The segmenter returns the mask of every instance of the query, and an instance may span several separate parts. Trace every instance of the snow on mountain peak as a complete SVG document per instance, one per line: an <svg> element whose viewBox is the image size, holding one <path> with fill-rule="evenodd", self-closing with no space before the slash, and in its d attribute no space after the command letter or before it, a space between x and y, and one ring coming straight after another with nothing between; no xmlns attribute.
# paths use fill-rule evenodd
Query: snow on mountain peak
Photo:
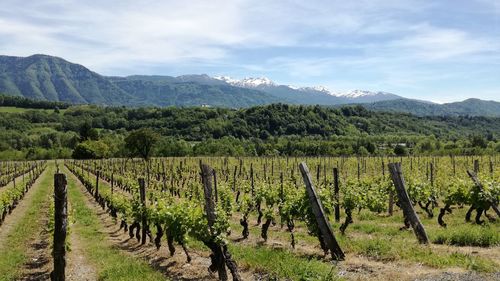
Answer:
<svg viewBox="0 0 500 281"><path fill-rule="evenodd" d="M375 92L363 90L354 90L352 91L343 93L339 93L338 96L340 96L350 98L356 98L374 96L386 96L391 94L384 92Z"/></svg>
<svg viewBox="0 0 500 281"><path fill-rule="evenodd" d="M327 87L323 86L315 86L310 88L316 91L328 93L332 93L331 92Z"/></svg>
<svg viewBox="0 0 500 281"><path fill-rule="evenodd" d="M340 95L345 97L356 98L366 96L372 96L376 94L376 93L368 91L362 90L355 90L348 92L340 94Z"/></svg>
<svg viewBox="0 0 500 281"><path fill-rule="evenodd" d="M324 86L314 86L312 87L297 87L293 89L299 90L305 92L320 92L325 94L334 95L336 95L326 87Z"/></svg>
<svg viewBox="0 0 500 281"><path fill-rule="evenodd" d="M392 94L384 92L375 92L363 90L355 90L343 92L335 92L331 90L324 86L300 87L289 85L288 84L288 88L306 93L312 94L316 94L320 93L342 98L355 100L358 99L368 98L369 99L387 99L393 97L391 96L398 97ZM268 78L264 77L250 77L241 79L241 80L232 78L227 76L215 76L214 79L220 80L234 86L248 88L258 88L264 86L271 87L280 86Z"/></svg>
<svg viewBox="0 0 500 281"><path fill-rule="evenodd" d="M229 84L234 84L239 82L239 80L231 78L232 77L226 76L214 76L213 78L217 80L223 81Z"/></svg>
<svg viewBox="0 0 500 281"><path fill-rule="evenodd" d="M255 78L251 77L249 78L245 78L242 80L240 82L246 85L252 85L256 87L262 85L275 85L275 83L268 78L264 77Z"/></svg>
<svg viewBox="0 0 500 281"><path fill-rule="evenodd" d="M272 86L276 85L273 81L266 77L250 77L239 80L226 76L215 76L214 79L220 80L232 85L236 86L245 87L251 87L268 86Z"/></svg>

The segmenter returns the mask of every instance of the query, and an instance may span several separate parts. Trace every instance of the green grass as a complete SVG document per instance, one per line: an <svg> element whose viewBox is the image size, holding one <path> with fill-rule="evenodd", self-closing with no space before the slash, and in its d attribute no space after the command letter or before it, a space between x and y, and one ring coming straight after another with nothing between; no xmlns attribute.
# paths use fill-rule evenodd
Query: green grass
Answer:
<svg viewBox="0 0 500 281"><path fill-rule="evenodd" d="M464 225L460 226L456 226L452 228L448 229L442 229L436 232L433 238L433 242L439 244L444 244L460 246L472 246L485 247L496 246L500 245L500 232L492 226L488 225L483 226L473 225Z"/></svg>
<svg viewBox="0 0 500 281"><path fill-rule="evenodd" d="M152 268L144 261L138 258L135 258L124 253L108 244L105 235L101 232L102 226L97 216L91 209L86 206L84 196L76 184L77 179L73 176L68 176L68 196L72 209L73 219L77 222L71 227L72 235L79 235L80 239L82 243L82 247L91 263L94 264L97 270L99 280L168 280L165 276ZM64 172L68 175L71 173L65 168Z"/></svg>
<svg viewBox="0 0 500 281"><path fill-rule="evenodd" d="M335 265L312 258L300 257L289 251L280 249L272 249L265 247L255 247L236 245L232 244L230 248L231 253L235 259L240 264L251 268L257 271L268 273L272 279L280 280L283 278L293 280L339 280Z"/></svg>
<svg viewBox="0 0 500 281"><path fill-rule="evenodd" d="M342 249L347 253L354 253L377 261L388 262L400 260L410 262L420 263L435 268L443 268L456 267L483 272L493 272L499 266L494 261L480 256L470 255L454 251L449 252L418 243L412 230L398 230L403 224L402 214L398 211L394 216L390 217L366 214L363 210L360 214L355 214L354 223L350 225L344 237L338 232L339 224L332 222L332 227ZM480 243L493 245L498 244L498 224L492 224L485 226L466 224L462 222L463 217L462 210L446 218L450 223L449 229L444 229L437 225L436 218L430 219L420 215L431 241L436 242L440 236L449 239L462 239L463 245L476 245ZM278 228L270 228L269 235L271 239L277 239L286 243L289 242L289 233ZM313 237L302 231L295 233L296 240L305 242L310 245L319 245L317 237ZM260 237L260 227L253 226L254 218L251 218L250 236ZM231 227L235 233L241 233L241 228L237 222L233 220ZM298 252L289 252L297 257L302 255ZM300 221L295 226L301 226ZM464 238L459 235L469 235ZM364 219L358 218L358 215Z"/></svg>
<svg viewBox="0 0 500 281"><path fill-rule="evenodd" d="M229 251L240 268L249 268L256 272L266 276L265 280L322 280L326 281L337 280L343 280L337 274L336 266L331 263L319 260L313 257L300 256L290 250L278 249L273 249L266 246L248 246L235 243L229 243ZM202 243L193 239L188 240L189 247L198 250L206 251L207 249Z"/></svg>
<svg viewBox="0 0 500 281"><path fill-rule="evenodd" d="M37 189L29 191L34 193L31 202L24 216L18 220L16 225L8 235L0 255L0 280L16 280L19 274L21 267L25 263L27 258L26 254L26 250L35 235L37 235L39 222L38 221L41 215L40 211L44 208L48 201L52 184L52 175L54 171L53 165L49 165L46 172L42 176L40 185Z"/></svg>
<svg viewBox="0 0 500 281"><path fill-rule="evenodd" d="M386 262L402 260L421 263L431 267L438 268L460 267L465 269L483 272L494 272L498 265L494 262L488 259L463 253L455 252L440 252L427 245L421 245L416 242L413 237L410 239L399 239L389 238L382 236L374 236L370 238L358 237L355 239L347 239L341 236L340 243L344 246L346 251L361 254L375 260Z"/></svg>
<svg viewBox="0 0 500 281"><path fill-rule="evenodd" d="M12 107L4 106L0 106L0 113L22 113L28 111L34 111L32 110L39 111L52 112L55 110L51 109L40 109L26 108ZM65 110L66 109L60 109L60 114L63 114Z"/></svg>

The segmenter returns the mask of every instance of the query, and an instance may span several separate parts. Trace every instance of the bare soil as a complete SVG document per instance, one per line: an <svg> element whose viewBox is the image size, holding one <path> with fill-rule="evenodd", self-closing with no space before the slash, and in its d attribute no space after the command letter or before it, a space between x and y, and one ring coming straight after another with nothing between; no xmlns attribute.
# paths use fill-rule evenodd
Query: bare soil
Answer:
<svg viewBox="0 0 500 281"><path fill-rule="evenodd" d="M97 273L94 266L90 263L86 257L81 240L77 232L70 232L69 236L69 240L70 250L67 254L66 276L67 280L82 281L88 281L97 280ZM70 202L69 204L69 210L71 210Z"/></svg>

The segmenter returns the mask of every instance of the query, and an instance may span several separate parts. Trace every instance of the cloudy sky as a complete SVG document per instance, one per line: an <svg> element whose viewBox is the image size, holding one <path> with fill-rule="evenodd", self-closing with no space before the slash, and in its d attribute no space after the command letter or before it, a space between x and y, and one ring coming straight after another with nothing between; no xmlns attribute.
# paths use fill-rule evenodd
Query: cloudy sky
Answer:
<svg viewBox="0 0 500 281"><path fill-rule="evenodd" d="M297 0L282 1L262 0L186 0L182 1L94 0L90 1L54 0L0 0L0 54L22 56L39 53L57 56L82 64L99 73L106 75L152 74L169 75L195 74L226 75L237 78L265 76L279 83L300 86L322 85L336 91L359 89L390 92L407 97L443 102L460 100L470 97L500 100L500 0L444 0L440 1L406 0L309 1Z"/></svg>

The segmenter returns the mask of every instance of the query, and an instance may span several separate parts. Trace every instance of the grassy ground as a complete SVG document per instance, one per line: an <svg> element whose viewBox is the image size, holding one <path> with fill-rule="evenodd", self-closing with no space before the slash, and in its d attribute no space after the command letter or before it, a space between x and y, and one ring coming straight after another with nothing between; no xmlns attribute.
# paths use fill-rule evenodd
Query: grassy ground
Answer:
<svg viewBox="0 0 500 281"><path fill-rule="evenodd" d="M39 111L52 112L55 110L51 109L40 109L24 108L14 107L0 106L0 113L22 113L28 111L34 110ZM66 109L60 109L60 114L63 114L65 110Z"/></svg>
<svg viewBox="0 0 500 281"><path fill-rule="evenodd" d="M6 239L3 243L3 248L0 255L0 280L15 280L27 258L25 254L30 242L37 233L38 229L36 226L40 217L40 213L39 210L45 207L49 200L50 188L52 185L52 178L51 176L54 172L54 165L49 165L46 172L41 176L39 186L34 190L29 190L34 193L28 208L25 213L21 215L15 226L8 235Z"/></svg>
<svg viewBox="0 0 500 281"><path fill-rule="evenodd" d="M290 251L279 249L273 249L263 246L259 246L255 247L231 244L230 249L231 253L234 257L241 265L249 267L258 272L264 272L269 275L271 280L275 278L279 280L284 278L291 280L339 280L335 265L330 263L306 257L299 256Z"/></svg>
<svg viewBox="0 0 500 281"><path fill-rule="evenodd" d="M107 242L107 238L100 230L102 226L97 216L85 203L85 198L81 191L76 185L77 179L66 169L63 170L68 176L68 200L71 202L73 218L76 223L71 227L72 231L72 235L79 235L82 243L82 248L85 249L88 260L96 266L99 280L167 280L161 273L156 271L149 266L146 262L127 255L123 253L118 249L114 248L111 244Z"/></svg>
<svg viewBox="0 0 500 281"><path fill-rule="evenodd" d="M482 272L495 272L499 265L498 260L500 256L500 223L486 223L482 225L477 225L470 223L464 223L465 209L455 209L454 213L445 217L449 227L445 229L438 225L436 217L429 219L423 214L419 214L431 242L438 244L452 244L457 246L439 247L435 245L419 245L412 230L398 230L402 225L403 220L401 212L397 212L391 217L384 216L362 211L358 214L354 214L354 223L349 226L344 236L339 233L339 223L332 223L332 227L343 250L348 254L360 255L376 261L387 262L401 261L413 263L420 263L434 268L443 269L454 267ZM296 222L296 240L308 245L307 248L316 248L317 255L321 254L317 238L308 235L304 225ZM282 242L288 247L290 238L288 232L276 226L269 230L270 239ZM260 227L253 226L256 217L252 217L250 223L250 232L252 237L260 237ZM237 220L233 220L231 227L237 236L241 232L241 227ZM472 255L472 251L458 246L485 246L487 248L480 248Z"/></svg>

